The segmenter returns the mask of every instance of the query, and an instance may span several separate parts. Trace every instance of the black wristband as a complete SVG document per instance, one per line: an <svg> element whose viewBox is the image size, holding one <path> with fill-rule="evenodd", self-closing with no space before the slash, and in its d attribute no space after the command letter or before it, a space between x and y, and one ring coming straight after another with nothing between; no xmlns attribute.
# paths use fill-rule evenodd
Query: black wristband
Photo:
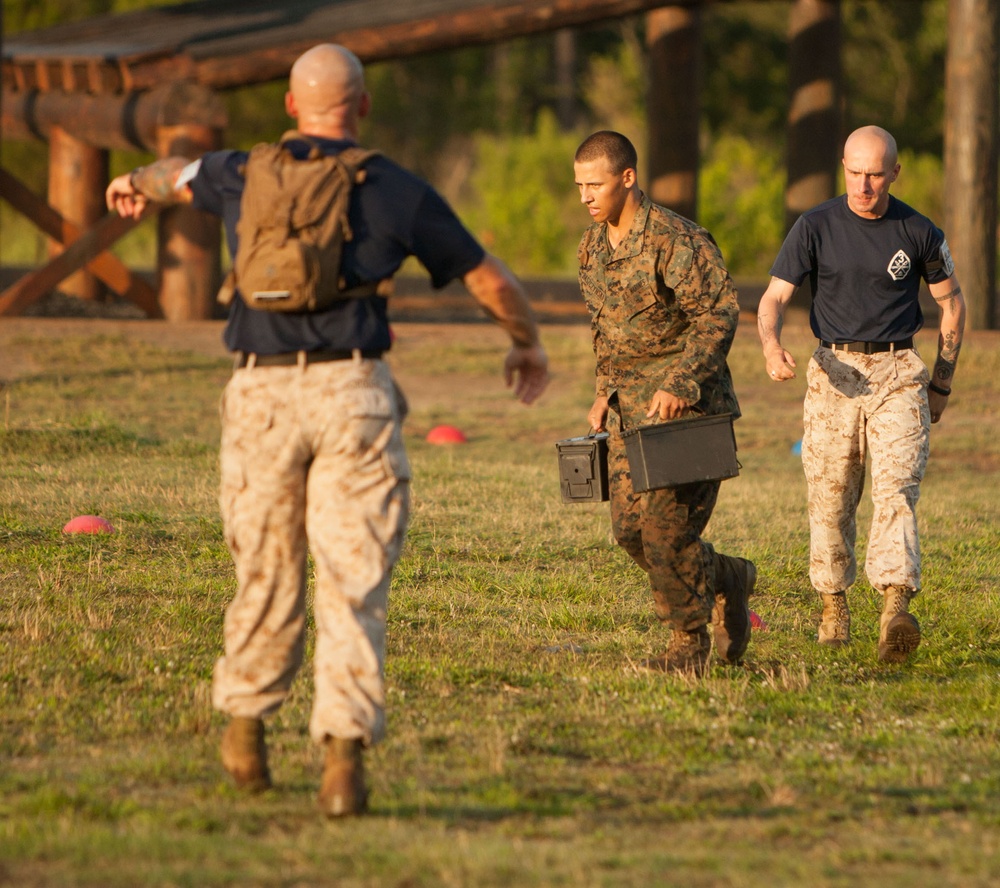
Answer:
<svg viewBox="0 0 1000 888"><path fill-rule="evenodd" d="M944 396L949 396L951 393L951 389L945 389L931 382L928 386L929 390L937 394Z"/></svg>

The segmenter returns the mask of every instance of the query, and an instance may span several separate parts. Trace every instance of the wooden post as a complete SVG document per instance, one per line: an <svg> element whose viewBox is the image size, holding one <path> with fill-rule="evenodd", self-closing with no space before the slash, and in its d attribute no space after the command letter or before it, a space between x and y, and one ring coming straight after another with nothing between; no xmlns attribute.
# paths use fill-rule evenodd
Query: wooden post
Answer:
<svg viewBox="0 0 1000 888"><path fill-rule="evenodd" d="M998 44L1000 40L1000 0L949 0L944 157L946 194L944 228L956 267L956 275L967 299L969 326L978 329L1000 329L996 293L998 153Z"/></svg>
<svg viewBox="0 0 1000 888"><path fill-rule="evenodd" d="M133 220L128 227L113 226L109 220L119 220L117 214L109 213L92 229L84 231L57 212L10 173L0 167L0 195L40 229L66 248L46 266L30 272L0 294L0 315L12 313L44 296L84 263L90 271L112 290L137 305L152 317L162 317L156 292L143 278L129 271L120 260L105 249L136 224ZM80 264L74 262L77 257L82 257Z"/></svg>
<svg viewBox="0 0 1000 888"><path fill-rule="evenodd" d="M49 157L48 203L65 218L80 228L87 229L97 223L106 213L104 193L108 178L108 153L75 138L56 125L50 132ZM97 277L86 269L71 275L61 282L59 290L71 296L86 300L97 300L104 296L104 287ZM62 252L63 247L57 240L49 240L49 254L51 258Z"/></svg>
<svg viewBox="0 0 1000 888"><path fill-rule="evenodd" d="M163 209L158 218L158 265L157 276L160 304L164 317L170 321L208 319L213 317L220 280L220 224L217 218L188 206L174 206ZM158 157L179 156L194 158L219 147L220 132L212 127L178 124L161 126L157 133L157 153Z"/></svg>
<svg viewBox="0 0 1000 888"><path fill-rule="evenodd" d="M653 201L691 219L697 215L697 179L699 167L699 136L701 68L701 5L667 7L649 12L646 20L649 76L647 95L648 123L648 193Z"/></svg>
<svg viewBox="0 0 1000 888"><path fill-rule="evenodd" d="M841 73L840 55L841 45L840 0L794 0L790 10L789 39L789 70L790 102L787 139L787 183L785 201L785 224L788 231L800 214L836 194L838 165L842 156Z"/></svg>
<svg viewBox="0 0 1000 888"><path fill-rule="evenodd" d="M570 29L558 29L554 35L556 114L561 129L566 132L572 130L576 123L577 115L576 87L577 79L576 31Z"/></svg>

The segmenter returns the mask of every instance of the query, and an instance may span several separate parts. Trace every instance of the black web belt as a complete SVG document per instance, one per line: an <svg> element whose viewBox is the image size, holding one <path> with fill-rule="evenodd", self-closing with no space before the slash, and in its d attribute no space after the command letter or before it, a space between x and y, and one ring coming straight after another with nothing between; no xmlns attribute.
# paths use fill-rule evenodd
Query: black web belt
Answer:
<svg viewBox="0 0 1000 888"><path fill-rule="evenodd" d="M312 363L347 360L353 359L356 353L363 359L380 359L383 355L383 350L357 350L343 349L341 350L320 350L287 352L272 354L260 354L237 352L235 356L235 365L237 369L246 367L251 364L251 357L253 366L293 366L302 363L307 365Z"/></svg>
<svg viewBox="0 0 1000 888"><path fill-rule="evenodd" d="M862 341L832 342L820 340L820 346L837 351L843 351L855 353L871 354L911 349L913 348L913 338L909 337L905 339L893 342L876 342Z"/></svg>

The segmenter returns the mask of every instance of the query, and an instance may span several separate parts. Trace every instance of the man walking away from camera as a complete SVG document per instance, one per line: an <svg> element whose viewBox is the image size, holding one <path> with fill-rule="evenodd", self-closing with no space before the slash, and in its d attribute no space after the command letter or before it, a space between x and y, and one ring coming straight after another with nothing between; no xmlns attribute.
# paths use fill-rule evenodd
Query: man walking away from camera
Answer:
<svg viewBox="0 0 1000 888"><path fill-rule="evenodd" d="M504 378L525 405L535 401L547 384L547 360L522 286L500 261L485 252L432 187L383 156L366 159L363 178L351 192L347 221L354 237L344 244L341 274L346 295L322 310L286 312L251 309L238 289L231 303L223 340L236 356L236 367L223 397L220 500L226 538L235 563L238 590L224 617L224 654L215 665L213 705L231 717L221 744L222 762L240 787L258 791L271 785L262 719L280 707L303 660L307 545L315 560L315 693L310 722L310 736L326 750L319 801L328 817L362 813L368 804L361 752L382 739L385 727L384 661L387 599L392 569L399 556L408 519L410 471L400 431L407 407L381 355L390 348L386 299L374 283L389 280L409 254L418 257L438 288L457 277L514 342L504 362ZM359 60L342 46L326 44L309 49L294 64L284 106L299 128L288 146L303 160L317 147L324 156L352 149L370 105ZM238 254L237 231L248 153L221 150L192 163L182 158L164 159L111 181L107 202L123 216L139 217L148 202L187 203L222 217L232 254Z"/></svg>
<svg viewBox="0 0 1000 888"><path fill-rule="evenodd" d="M591 314L596 367L596 398L587 416L593 430L609 430L609 477L612 524L616 541L649 576L657 618L672 629L666 653L643 664L664 671L704 673L713 643L707 625L712 621L717 654L726 663L737 663L747 648L751 632L748 601L756 580L756 568L749 560L719 554L702 536L717 500L721 481L709 481L638 493L632 487L621 431L647 422L675 420L687 414L740 414L727 361L739 315L735 289L712 236L696 224L651 202L638 187L636 150L626 136L605 130L589 136L575 152L574 174L581 198L593 221L579 244L579 283Z"/></svg>
<svg viewBox="0 0 1000 888"><path fill-rule="evenodd" d="M916 507L929 453L930 425L939 421L947 406L963 335L966 310L945 237L931 221L889 194L900 170L895 139L881 127L867 125L849 135L842 155L847 192L801 215L789 233L771 270L772 279L758 306L758 329L769 378L779 383L795 377L796 362L780 341L784 312L796 289L808 276L812 291L811 328L819 343L808 364L802 454L807 483L810 532L810 580L823 601L818 643L838 647L850 642L850 615L846 593L856 578L856 512L864 487L866 454L871 453L873 515L866 557L868 581L884 596L877 650L880 662L903 663L921 642L920 624L907 608L922 586ZM922 277L940 311L939 353L930 376L912 341L924 323L918 296Z"/></svg>

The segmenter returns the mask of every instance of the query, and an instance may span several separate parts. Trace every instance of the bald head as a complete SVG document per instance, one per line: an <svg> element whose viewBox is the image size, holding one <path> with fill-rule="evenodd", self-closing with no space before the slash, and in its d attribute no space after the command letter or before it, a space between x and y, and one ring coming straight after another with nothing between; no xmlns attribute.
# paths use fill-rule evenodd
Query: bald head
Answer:
<svg viewBox="0 0 1000 888"><path fill-rule="evenodd" d="M335 44L320 44L307 51L296 60L291 69L289 93L286 97L286 106L291 116L297 118L300 130L313 135L328 135L335 137L342 135L357 136L357 120L367 113L368 95L365 89L363 67L359 59L345 47Z"/></svg>
<svg viewBox="0 0 1000 888"><path fill-rule="evenodd" d="M845 142L843 159L848 207L864 218L878 218L885 214L890 204L889 190L899 174L898 154L895 140L886 130L876 126L865 126L854 131Z"/></svg>
<svg viewBox="0 0 1000 888"><path fill-rule="evenodd" d="M850 153L863 152L868 155L876 153L881 155L886 165L890 169L895 166L898 158L898 152L896 142L893 136L883 128L873 125L869 125L857 129L849 136L845 144L844 152L845 158Z"/></svg>

